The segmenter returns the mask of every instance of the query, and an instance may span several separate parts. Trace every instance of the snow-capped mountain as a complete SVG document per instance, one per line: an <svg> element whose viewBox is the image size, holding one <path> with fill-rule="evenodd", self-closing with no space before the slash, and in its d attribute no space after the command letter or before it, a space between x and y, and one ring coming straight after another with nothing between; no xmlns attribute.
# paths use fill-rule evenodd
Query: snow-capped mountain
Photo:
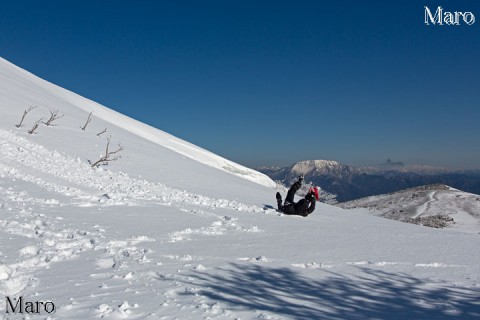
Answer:
<svg viewBox="0 0 480 320"><path fill-rule="evenodd" d="M296 179L300 174L305 176L307 178L313 178L319 175L330 175L339 177L350 174L357 170L353 167L341 164L337 161L325 160L311 160L307 161L301 161L294 164L290 167L260 167L258 169L272 177L273 176L275 180L287 180ZM280 178L282 179L275 179Z"/></svg>
<svg viewBox="0 0 480 320"><path fill-rule="evenodd" d="M475 194L468 193L443 185L427 185L408 189L388 194L368 197L338 204L339 207L347 209L355 209L362 208L375 215L391 219L438 228L449 228L466 232L480 233L480 196Z"/></svg>
<svg viewBox="0 0 480 320"><path fill-rule="evenodd" d="M335 196L339 203L374 195L378 195L429 184L446 184L465 191L480 194L480 171L463 171L429 166L411 165L407 166L389 162L387 166L362 168L345 165L334 161L320 160L300 161L289 167L280 168L276 167L270 168L266 167L257 169L266 174L274 180L288 186L301 174L305 175L306 180L320 187L326 192Z"/></svg>
<svg viewBox="0 0 480 320"><path fill-rule="evenodd" d="M269 207L275 203L275 190L271 180L262 175L45 81L4 60L0 60L0 271L0 318L99 319L369 319L477 319L480 315L480 239L479 235L426 228L350 211L320 203L308 218L281 215ZM112 155L108 165L92 166L106 153L107 137ZM298 169L315 171L321 164L315 163ZM20 125L22 116L32 105L37 107L28 112ZM56 113L56 119L47 126L48 118ZM85 127L89 115L93 110L91 122ZM335 164L323 166L334 171ZM41 306L34 310L24 306Z"/></svg>
<svg viewBox="0 0 480 320"><path fill-rule="evenodd" d="M319 160L314 160L312 161L304 161L294 164L291 170L294 174L302 174L306 176L317 174L335 174L341 176L346 171L350 171L351 167L346 166L339 163L335 161Z"/></svg>

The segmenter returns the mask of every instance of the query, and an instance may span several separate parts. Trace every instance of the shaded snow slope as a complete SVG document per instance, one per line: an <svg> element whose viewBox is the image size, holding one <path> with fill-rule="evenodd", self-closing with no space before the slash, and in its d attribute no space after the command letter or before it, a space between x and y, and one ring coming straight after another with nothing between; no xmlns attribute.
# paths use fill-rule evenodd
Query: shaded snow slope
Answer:
<svg viewBox="0 0 480 320"><path fill-rule="evenodd" d="M274 182L263 174L230 161L162 131L154 128L114 111L83 97L45 81L24 70L13 65L0 57L0 110L2 114L0 121L0 127L4 129L13 129L15 124L19 122L23 111L32 105L39 106L27 116L22 132L28 131L36 120L48 117L50 110L58 110L64 117L55 122L59 126L48 132L42 128L38 128L38 136L32 137L54 148L59 148L59 144L63 144L60 148L65 151L75 152L81 157L80 150L88 148L93 153L92 157L102 150L104 143L91 138L107 127L105 136L112 135L113 141L122 143L126 149L123 155L136 163L138 167L148 167L160 173L168 172L176 177L181 177L180 173L185 173L187 169L195 165L188 161L184 164L178 154L195 161L268 187L275 187ZM87 132L80 131L90 112L93 112L93 120L87 128ZM130 158L137 154L141 154L145 159ZM200 166L196 165L195 171L202 170ZM204 175L209 174L208 169L204 169ZM65 150L65 143L70 147ZM144 174L152 175L152 171Z"/></svg>
<svg viewBox="0 0 480 320"><path fill-rule="evenodd" d="M432 217L439 219L437 222L447 221L448 228L465 232L480 233L480 196L462 191L442 185L430 185L420 187L412 188L389 194L368 197L338 204L338 206L346 209L363 208L367 209L369 213L391 219L420 224L436 226L436 224Z"/></svg>
<svg viewBox="0 0 480 320"><path fill-rule="evenodd" d="M365 215L355 214L321 204L316 212L308 218L281 216L273 211L244 206L238 207L218 206L210 199L195 203L176 201L175 194L159 193L172 201L143 200L143 205L124 205L81 199L45 189L34 181L14 180L3 176L0 183L1 206L0 233L2 257L0 268L0 294L13 297L21 295L28 299L54 302L57 308L55 319L275 319L476 319L480 314L480 257L478 253L480 242L479 236L443 230L429 229ZM0 304L0 318L4 315L5 305Z"/></svg>
<svg viewBox="0 0 480 320"><path fill-rule="evenodd" d="M91 102L45 82L2 61L0 67L0 279L0 319L33 318L28 315L7 316L5 297L55 303L55 315L41 314L40 319L297 319L479 319L480 312L480 237L474 234L432 229L353 212L321 203L308 218L282 215L265 205L273 205L275 190L242 178L225 170L192 159L143 135L148 130L107 111L108 120L95 117L85 132L80 130L90 110L76 105ZM96 135L106 127L112 136L112 147L121 142L125 149L120 160L93 170L87 160L96 161L105 148L105 137ZM26 133L36 120L48 114L49 109L58 109L66 115L50 128L41 124L36 135ZM28 115L23 127L16 128L22 112L32 104L40 105ZM125 123L125 129L109 121ZM141 129L142 135L131 133Z"/></svg>

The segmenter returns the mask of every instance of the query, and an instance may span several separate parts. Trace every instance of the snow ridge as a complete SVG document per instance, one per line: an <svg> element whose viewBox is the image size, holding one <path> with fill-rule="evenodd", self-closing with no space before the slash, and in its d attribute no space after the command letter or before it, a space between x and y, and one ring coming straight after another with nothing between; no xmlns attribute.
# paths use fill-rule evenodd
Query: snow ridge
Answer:
<svg viewBox="0 0 480 320"><path fill-rule="evenodd" d="M219 156L213 153L146 124L131 118L72 92L42 79L14 65L0 57L0 94L5 89L7 99L11 98L9 93L17 91L29 92L28 98L33 100L35 104L43 104L43 100L45 105L68 105L79 110L83 110L86 114L93 112L95 117L129 132L137 136L174 151L182 155L199 162L215 168L232 174L267 187L274 188L275 184L272 180L265 175L256 171ZM12 101L5 101L9 104L16 104Z"/></svg>
<svg viewBox="0 0 480 320"><path fill-rule="evenodd" d="M367 197L339 204L337 206L347 209L363 208L369 210L365 212L395 220L439 228L447 227L459 231L471 233L480 233L480 196L455 189L445 185L436 184L412 188L388 194Z"/></svg>

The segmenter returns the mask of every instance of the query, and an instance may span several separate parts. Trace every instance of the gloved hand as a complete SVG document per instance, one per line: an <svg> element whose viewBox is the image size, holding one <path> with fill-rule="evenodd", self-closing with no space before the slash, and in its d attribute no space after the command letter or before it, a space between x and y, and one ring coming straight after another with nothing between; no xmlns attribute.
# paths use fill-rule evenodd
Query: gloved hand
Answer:
<svg viewBox="0 0 480 320"><path fill-rule="evenodd" d="M309 200L307 201L312 201L316 200L315 196L313 195L315 194L309 193L305 196L305 199Z"/></svg>
<svg viewBox="0 0 480 320"><path fill-rule="evenodd" d="M298 183L299 181L301 185L302 184L304 180L304 176L303 175L299 175L298 178Z"/></svg>

